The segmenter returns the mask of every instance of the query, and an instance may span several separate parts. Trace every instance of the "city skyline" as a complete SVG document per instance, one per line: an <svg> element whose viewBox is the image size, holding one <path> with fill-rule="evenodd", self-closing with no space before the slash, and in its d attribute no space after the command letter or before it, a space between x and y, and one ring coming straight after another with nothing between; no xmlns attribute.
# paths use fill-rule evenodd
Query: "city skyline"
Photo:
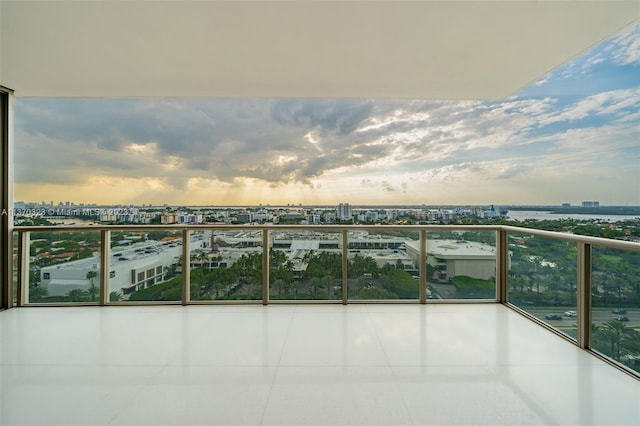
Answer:
<svg viewBox="0 0 640 426"><path fill-rule="evenodd" d="M15 99L15 200L73 199L98 204L244 205L336 205L343 202L359 205L563 204L596 199L604 205L640 205L640 22L635 24L506 99L496 101L234 99Z"/></svg>

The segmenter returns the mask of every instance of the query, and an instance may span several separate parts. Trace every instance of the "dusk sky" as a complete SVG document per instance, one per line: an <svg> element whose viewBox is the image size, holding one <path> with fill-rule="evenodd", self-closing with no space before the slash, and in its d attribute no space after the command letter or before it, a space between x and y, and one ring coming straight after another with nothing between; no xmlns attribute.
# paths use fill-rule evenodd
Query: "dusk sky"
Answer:
<svg viewBox="0 0 640 426"><path fill-rule="evenodd" d="M108 204L239 205L272 204L442 204L578 204L584 200L598 200L605 205L640 205L640 22L504 100L495 102L410 100L187 99L39 99L19 98L15 100L15 201L65 201Z"/></svg>

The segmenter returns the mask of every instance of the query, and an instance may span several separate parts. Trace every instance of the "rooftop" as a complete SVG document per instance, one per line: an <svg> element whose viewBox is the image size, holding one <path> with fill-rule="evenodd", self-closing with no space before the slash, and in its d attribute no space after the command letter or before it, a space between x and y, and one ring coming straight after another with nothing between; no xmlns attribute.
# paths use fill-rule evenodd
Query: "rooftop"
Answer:
<svg viewBox="0 0 640 426"><path fill-rule="evenodd" d="M429 255L436 256L440 258L471 259L490 259L495 258L496 253L495 248L489 245L478 242L455 240L428 239L426 243L427 245L427 251ZM415 251L419 251L419 241L406 240L405 244L409 247L413 248Z"/></svg>

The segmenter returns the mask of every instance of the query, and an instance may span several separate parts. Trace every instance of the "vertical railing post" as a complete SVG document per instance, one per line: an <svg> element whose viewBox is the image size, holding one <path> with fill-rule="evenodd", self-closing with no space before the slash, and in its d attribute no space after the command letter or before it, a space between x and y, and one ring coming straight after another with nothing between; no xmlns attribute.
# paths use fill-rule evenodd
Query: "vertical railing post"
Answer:
<svg viewBox="0 0 640 426"><path fill-rule="evenodd" d="M269 301L270 277L269 271L270 273L269 233L269 229L263 229L262 234L262 243L263 247L262 258L263 282L262 301L263 305L268 305Z"/></svg>
<svg viewBox="0 0 640 426"><path fill-rule="evenodd" d="M421 304L425 304L427 299L427 284L426 261L426 230L422 229L424 230L420 230L420 241L419 264L419 298Z"/></svg>
<svg viewBox="0 0 640 426"><path fill-rule="evenodd" d="M7 250L6 259L1 260L6 263L2 270L2 274L0 274L0 285L4 286L4 290L1 291L3 300L0 300L0 309L6 309L14 307L14 282L18 282L19 278L18 271L14 272L13 261L13 257L14 249L19 253L18 246L19 248L19 237L17 243L14 247L14 232L9 230L7 233L9 239L4 243ZM20 256L17 259L18 265L20 261Z"/></svg>
<svg viewBox="0 0 640 426"><path fill-rule="evenodd" d="M591 244L579 242L577 244L577 340L577 345L584 349L590 348L591 344L592 303L591 299L592 295L592 248Z"/></svg>
<svg viewBox="0 0 640 426"><path fill-rule="evenodd" d="M184 306L189 304L190 300L190 272L191 268L190 255L190 238L191 232L187 229L183 229L182 232L182 305Z"/></svg>
<svg viewBox="0 0 640 426"><path fill-rule="evenodd" d="M348 230L343 228L342 233L342 304L347 306L348 300L348 244Z"/></svg>
<svg viewBox="0 0 640 426"><path fill-rule="evenodd" d="M14 165L13 156L13 92L5 87L0 86L0 203L0 245L0 309L13 307L13 222L14 218L13 203L13 169Z"/></svg>
<svg viewBox="0 0 640 426"><path fill-rule="evenodd" d="M30 231L23 231L19 233L18 248L18 262L19 260L18 271L17 288L16 303L18 307L28 304L29 300L29 284L30 240Z"/></svg>
<svg viewBox="0 0 640 426"><path fill-rule="evenodd" d="M107 305L110 299L109 298L110 289L109 285L110 273L110 251L111 231L102 229L101 233L100 262L100 305L103 306Z"/></svg>
<svg viewBox="0 0 640 426"><path fill-rule="evenodd" d="M496 281L497 301L500 303L506 303L508 300L508 273L509 265L508 234L506 230L500 229L496 231L496 251L497 255L496 264Z"/></svg>

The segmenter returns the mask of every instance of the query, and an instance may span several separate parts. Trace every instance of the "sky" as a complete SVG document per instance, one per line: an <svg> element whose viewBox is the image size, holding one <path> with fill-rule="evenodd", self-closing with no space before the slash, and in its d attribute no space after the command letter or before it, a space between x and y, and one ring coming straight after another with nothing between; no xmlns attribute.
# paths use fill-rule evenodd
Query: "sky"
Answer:
<svg viewBox="0 0 640 426"><path fill-rule="evenodd" d="M50 99L19 98L15 100L15 201L115 204L228 205L286 204L329 205L345 202L357 205L400 205L577 204L585 200L597 200L606 205L640 205L640 21L567 64L560 67L506 100L490 102L483 101L276 99Z"/></svg>

